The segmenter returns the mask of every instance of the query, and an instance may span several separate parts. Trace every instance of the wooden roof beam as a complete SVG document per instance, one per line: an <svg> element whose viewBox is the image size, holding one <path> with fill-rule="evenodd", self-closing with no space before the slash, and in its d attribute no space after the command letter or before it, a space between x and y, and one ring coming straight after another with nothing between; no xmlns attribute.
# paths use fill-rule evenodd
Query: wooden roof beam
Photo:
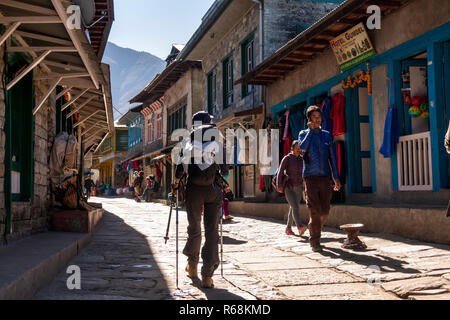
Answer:
<svg viewBox="0 0 450 320"><path fill-rule="evenodd" d="M0 37L0 46L12 35L21 24L21 22L16 22L14 23L6 29L5 33Z"/></svg>
<svg viewBox="0 0 450 320"><path fill-rule="evenodd" d="M379 6L381 6L387 8L393 9L398 8L401 6L401 2L394 1L390 0L377 0L375 4Z"/></svg>
<svg viewBox="0 0 450 320"><path fill-rule="evenodd" d="M35 47L27 46L29 47L21 46L17 46L13 47L9 47L7 52L26 52L35 51L33 52L40 51L47 51L49 50L53 52L77 52L76 48L71 46L65 46L67 47L59 46L52 47L50 46L43 46Z"/></svg>
<svg viewBox="0 0 450 320"><path fill-rule="evenodd" d="M24 70L18 75L10 82L7 84L6 89L9 90L31 71L39 64L53 51L49 50L48 50L38 57Z"/></svg>
<svg viewBox="0 0 450 320"><path fill-rule="evenodd" d="M16 16L0 17L0 23L4 24L11 23L19 22L23 24L57 24L62 23L61 19L56 15L51 15L47 16Z"/></svg>
<svg viewBox="0 0 450 320"><path fill-rule="evenodd" d="M37 13L45 15L54 15L55 11L54 10L39 6L25 3L23 2L11 0L0 0L0 5L6 6L31 12Z"/></svg>
<svg viewBox="0 0 450 320"><path fill-rule="evenodd" d="M72 42L68 40L63 39L39 34L28 32L18 30L14 33L16 34L26 38L34 39L48 42L58 44L65 46L72 46Z"/></svg>

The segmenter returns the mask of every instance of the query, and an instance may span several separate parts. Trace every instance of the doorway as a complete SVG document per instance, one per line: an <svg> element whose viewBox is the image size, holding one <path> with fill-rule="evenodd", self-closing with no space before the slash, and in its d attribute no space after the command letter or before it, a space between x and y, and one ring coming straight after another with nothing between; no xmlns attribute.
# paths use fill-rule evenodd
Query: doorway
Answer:
<svg viewBox="0 0 450 320"><path fill-rule="evenodd" d="M348 193L372 193L372 175L371 152L370 122L369 115L369 104L367 83L366 85L364 82L352 88L345 89L345 94L346 102L345 113L347 130L346 139L348 175Z"/></svg>
<svg viewBox="0 0 450 320"><path fill-rule="evenodd" d="M32 73L29 73L11 89L6 92L6 104L7 126L10 126L9 130L10 136L7 142L10 142L9 153L11 164L11 201L30 201L32 198L33 182L34 146L33 134L34 130L34 118L32 113L34 98Z"/></svg>

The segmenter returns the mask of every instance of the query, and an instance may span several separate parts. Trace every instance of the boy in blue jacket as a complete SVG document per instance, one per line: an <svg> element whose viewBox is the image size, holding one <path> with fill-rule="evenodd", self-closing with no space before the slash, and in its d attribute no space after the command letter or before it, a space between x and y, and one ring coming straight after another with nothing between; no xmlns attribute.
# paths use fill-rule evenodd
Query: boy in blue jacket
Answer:
<svg viewBox="0 0 450 320"><path fill-rule="evenodd" d="M341 189L337 167L336 157L334 152L333 139L329 131L321 129L322 120L322 116L320 108L316 106L310 106L306 113L308 121L308 129L304 130L299 133L299 145L303 155L303 177L305 186L306 202L310 216L310 220L308 225L310 236L310 244L313 251L318 252L322 251L322 246L320 245L321 231L330 211L330 204L332 196L332 191L331 178L335 185L334 190L337 191Z"/></svg>

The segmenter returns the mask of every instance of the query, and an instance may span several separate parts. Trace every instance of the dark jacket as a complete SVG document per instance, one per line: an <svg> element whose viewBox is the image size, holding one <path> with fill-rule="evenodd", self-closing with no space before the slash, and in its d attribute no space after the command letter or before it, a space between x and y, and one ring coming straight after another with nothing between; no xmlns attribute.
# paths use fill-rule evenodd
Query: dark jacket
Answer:
<svg viewBox="0 0 450 320"><path fill-rule="evenodd" d="M339 179L336 158L331 134L327 131L320 129L308 129L300 132L299 137L299 144L300 148L306 155L304 155L303 172L303 178L310 176L331 176L335 179ZM331 165L332 171L329 169Z"/></svg>
<svg viewBox="0 0 450 320"><path fill-rule="evenodd" d="M290 153L282 159L278 172L277 177L277 186L282 188L282 177L285 173L288 177L288 179L286 187L290 188L300 186L303 184L302 174L303 168L303 160L301 156L297 157L294 154Z"/></svg>

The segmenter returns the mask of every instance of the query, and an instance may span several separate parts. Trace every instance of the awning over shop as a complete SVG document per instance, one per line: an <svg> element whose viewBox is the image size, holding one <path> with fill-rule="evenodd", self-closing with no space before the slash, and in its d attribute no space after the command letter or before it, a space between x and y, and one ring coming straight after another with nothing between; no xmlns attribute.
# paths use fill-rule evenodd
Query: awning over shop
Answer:
<svg viewBox="0 0 450 320"><path fill-rule="evenodd" d="M98 146L107 134L114 131L114 121L113 117L109 66L100 63L113 19L114 21L112 0L95 0L96 8L96 20L99 15L105 16L89 30L90 40L86 36L84 28L74 29L70 24L72 20L67 13L67 8L73 4L69 1L53 0L24 0L20 1L12 0L1 0L0 5L0 23L4 25L6 30L0 38L0 45L6 43L7 52L19 52L28 54L31 59L31 63L14 77L5 87L8 91L26 75L34 70L38 65L45 72L33 80L38 81L45 81L48 89L34 107L33 114L37 113L45 104L50 95L56 90L57 86L61 86L64 90L57 95L57 99L66 94L69 98L61 109L72 108L66 118L72 117L75 113L79 113L79 121L74 124L74 128L81 126L84 144L88 149L88 153Z"/></svg>
<svg viewBox="0 0 450 320"><path fill-rule="evenodd" d="M255 109L239 112L237 112L230 115L218 122L216 124L219 130L229 128L241 127L242 129L246 130L249 125L254 125L257 116L262 114L263 109L260 107Z"/></svg>
<svg viewBox="0 0 450 320"><path fill-rule="evenodd" d="M169 156L170 152L173 148L176 145L173 145L166 147L140 156L135 158L125 160L122 162L129 161L136 161L140 160L157 155L159 155L156 157L151 159L151 161L163 159L165 157Z"/></svg>

